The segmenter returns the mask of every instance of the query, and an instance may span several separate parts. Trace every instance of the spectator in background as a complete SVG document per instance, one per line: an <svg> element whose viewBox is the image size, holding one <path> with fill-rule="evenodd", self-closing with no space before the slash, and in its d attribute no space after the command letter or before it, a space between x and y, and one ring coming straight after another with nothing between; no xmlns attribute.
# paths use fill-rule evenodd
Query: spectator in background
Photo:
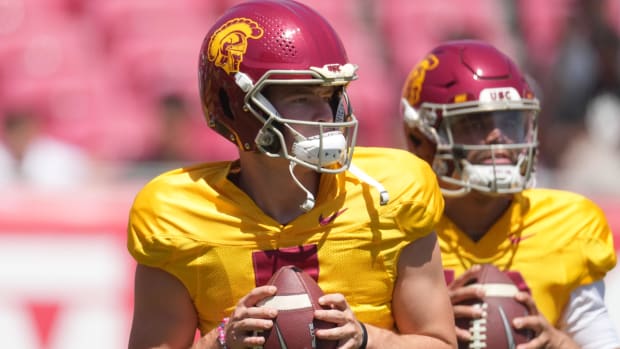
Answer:
<svg viewBox="0 0 620 349"><path fill-rule="evenodd" d="M45 118L33 110L26 108L7 109L2 117L0 128L0 185L18 185L31 186L35 188L63 188L84 183L89 178L91 166L89 156L80 148L51 137L45 133Z"/></svg>
<svg viewBox="0 0 620 349"><path fill-rule="evenodd" d="M592 41L595 53L593 65L597 74L591 83L591 87L583 106L583 121L579 123L580 127L574 134L569 144L565 144L565 149L559 158L554 185L590 195L615 197L620 195L620 182L618 178L620 171L620 37L608 27L601 27ZM549 133L554 132L551 128Z"/></svg>
<svg viewBox="0 0 620 349"><path fill-rule="evenodd" d="M586 118L590 112L591 104L598 96L605 95L620 99L620 58L617 53L620 49L618 34L605 19L602 0L581 0L576 1L561 41L556 61L550 73L549 79L545 85L545 106L540 117L541 133L540 159L542 165L552 170L562 172L572 170L564 166L575 160L573 156L567 153L572 146L573 141L577 139L577 148L584 145L578 138L589 137Z"/></svg>
<svg viewBox="0 0 620 349"><path fill-rule="evenodd" d="M436 227L456 318L484 318L484 311L459 302L482 297L481 290L464 286L479 264L490 263L518 279L521 292L515 298L528 307L530 315L513 319L515 329L530 329L536 334L526 348L555 348L620 349L620 339L605 305L603 277L615 266L616 258L610 229L602 210L585 197L569 192L531 187L537 146L537 117L539 103L525 78L510 58L485 42L469 40L443 43L430 52L411 72L404 87L402 104L409 149L432 165L439 179L446 203L443 217ZM467 329L457 329L460 342L474 340Z"/></svg>
<svg viewBox="0 0 620 349"><path fill-rule="evenodd" d="M196 151L192 146L192 134L191 130L192 124L186 100L181 94L175 93L170 93L160 96L157 102L157 111L155 126L157 132L155 137L153 149L149 153L143 160L150 161L173 162L184 162L193 160L197 160L195 155Z"/></svg>

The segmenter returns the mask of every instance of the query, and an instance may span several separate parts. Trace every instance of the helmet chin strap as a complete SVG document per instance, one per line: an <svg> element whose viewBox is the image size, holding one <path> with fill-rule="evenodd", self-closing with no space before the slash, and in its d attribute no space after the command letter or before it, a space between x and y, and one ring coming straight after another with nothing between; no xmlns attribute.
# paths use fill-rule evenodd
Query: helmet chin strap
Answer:
<svg viewBox="0 0 620 349"><path fill-rule="evenodd" d="M343 134L338 131L332 131L321 135L305 138L301 135L300 139L293 144L293 154L300 159L306 162L317 166L319 169L328 166L341 162L346 155L346 141ZM389 201L389 193L380 183L353 164L350 164L348 170L362 181L370 185L378 190L380 194L380 205L386 205ZM306 212L311 210L315 205L315 197L298 179L294 173L294 168L298 163L290 160L289 171L294 182L306 193L306 200L299 206Z"/></svg>
<svg viewBox="0 0 620 349"><path fill-rule="evenodd" d="M389 201L389 195L388 191L384 187L384 186L364 172L359 168L353 164L351 164L348 170L362 181L370 185L375 188L379 192L380 196L380 205L386 205Z"/></svg>
<svg viewBox="0 0 620 349"><path fill-rule="evenodd" d="M298 164L293 161L291 161L289 165L289 171L293 180L298 186L300 188L306 193L306 199L300 206L301 209L305 211L309 211L313 208L315 204L315 200L314 196L297 178L294 173L294 167Z"/></svg>
<svg viewBox="0 0 620 349"><path fill-rule="evenodd" d="M379 191L380 197L380 205L386 205L389 201L389 194L387 190L377 181L364 172L355 165L351 164L348 170L362 181L372 186ZM299 206L306 212L311 210L315 205L315 198L313 194L298 180L294 173L294 169L297 164L292 160L289 165L289 171L293 180L306 194L306 200Z"/></svg>

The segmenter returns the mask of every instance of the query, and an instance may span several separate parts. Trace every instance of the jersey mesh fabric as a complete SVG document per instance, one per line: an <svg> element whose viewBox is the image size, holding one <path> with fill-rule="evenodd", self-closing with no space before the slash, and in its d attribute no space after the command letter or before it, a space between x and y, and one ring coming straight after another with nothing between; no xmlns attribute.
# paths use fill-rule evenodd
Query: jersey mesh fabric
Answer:
<svg viewBox="0 0 620 349"><path fill-rule="evenodd" d="M384 185L390 194L390 202L384 206L379 206L379 195L375 188L364 183L348 172L322 176L315 208L286 225L282 225L263 213L247 195L225 178L233 163L221 162L170 171L152 180L138 193L131 211L128 232L128 249L138 263L161 268L175 276L186 286L197 308L203 333L217 326L222 317L229 315L239 298L266 279L260 275L271 275L280 265L295 264L314 275L325 293L339 292L344 294L360 321L390 329L394 328L391 312L391 297L400 250L407 244L430 233L441 216L444 203L434 174L426 163L405 151L380 148L355 147L354 164ZM403 172L383 171L397 163Z"/></svg>
<svg viewBox="0 0 620 349"><path fill-rule="evenodd" d="M539 310L552 324L557 324L573 290L581 286L600 280L615 266L616 257L613 245L613 236L601 209L585 197L569 192L546 189L529 189L516 196L507 212L498 220L481 240L474 242L451 221L444 216L437 227L442 253L442 258L445 269L454 271L456 277L475 264L492 263L502 270L520 273L530 290Z"/></svg>

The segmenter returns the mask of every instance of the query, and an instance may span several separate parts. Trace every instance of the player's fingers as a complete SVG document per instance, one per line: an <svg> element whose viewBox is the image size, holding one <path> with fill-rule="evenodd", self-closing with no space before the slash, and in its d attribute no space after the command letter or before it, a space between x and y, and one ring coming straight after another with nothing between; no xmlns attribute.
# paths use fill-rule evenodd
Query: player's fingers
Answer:
<svg viewBox="0 0 620 349"><path fill-rule="evenodd" d="M262 347L265 343L265 337L261 335L261 332L257 332L245 337L243 341L244 347L258 348L262 349Z"/></svg>
<svg viewBox="0 0 620 349"><path fill-rule="evenodd" d="M263 286L257 287L252 290L247 294L239 300L238 304L246 307L251 307L256 305L260 301L268 297L275 295L277 288L272 285Z"/></svg>
<svg viewBox="0 0 620 349"><path fill-rule="evenodd" d="M239 306L235 308L232 314L229 318L229 321L237 323L242 321L246 319L265 319L270 320L276 317L278 313L278 310L273 308L267 307L249 307Z"/></svg>
<svg viewBox="0 0 620 349"><path fill-rule="evenodd" d="M352 323L356 320L352 313L350 314L346 312L340 310L334 309L328 309L326 310L315 310L314 315L315 319L337 324L338 326L342 326L347 323Z"/></svg>
<svg viewBox="0 0 620 349"><path fill-rule="evenodd" d="M467 318L474 319L481 318L484 312L482 308L478 305L471 305L473 306L465 305L453 305L453 310L455 318Z"/></svg>
<svg viewBox="0 0 620 349"><path fill-rule="evenodd" d="M526 306L527 307L530 314L535 315L533 314L538 314L538 310L535 303L533 299L528 293L524 292L519 292L515 295L515 299Z"/></svg>
<svg viewBox="0 0 620 349"><path fill-rule="evenodd" d="M316 337L320 339L340 342L338 348L358 348L363 339L363 331L360 324L356 321L354 322L350 322L342 326L326 329L317 329L315 332Z"/></svg>
<svg viewBox="0 0 620 349"><path fill-rule="evenodd" d="M344 310L348 308L348 304L343 294L337 293L331 293L333 294L328 294L321 296L318 300L319 304L324 307L333 309Z"/></svg>
<svg viewBox="0 0 620 349"><path fill-rule="evenodd" d="M479 271L481 267L480 265L475 265L471 267L471 268L467 270L452 282L449 286L450 289L463 287L471 278L471 277Z"/></svg>
<svg viewBox="0 0 620 349"><path fill-rule="evenodd" d="M271 319L251 318L246 318L241 320L232 322L231 326L235 332L248 332L266 330L270 329L273 325L273 321Z"/></svg>
<svg viewBox="0 0 620 349"><path fill-rule="evenodd" d="M530 329L538 336L543 332L545 328L545 324L544 320L541 316L535 315L526 316L514 318L512 322L515 329L521 330L524 329Z"/></svg>
<svg viewBox="0 0 620 349"><path fill-rule="evenodd" d="M226 339L229 347L261 347L265 342L265 337L262 336L262 331L248 331L244 329L238 324L229 324L233 326L228 329Z"/></svg>
<svg viewBox="0 0 620 349"><path fill-rule="evenodd" d="M452 304L460 303L467 300L474 299L482 299L485 295L484 288L479 286L473 285L469 286L457 288L451 288L449 291L449 296Z"/></svg>
<svg viewBox="0 0 620 349"><path fill-rule="evenodd" d="M471 333L467 330L455 326L455 329L458 341L467 342L471 339Z"/></svg>
<svg viewBox="0 0 620 349"><path fill-rule="evenodd" d="M278 310L272 307L266 306L260 306L258 307L249 307L244 309L244 314L243 318L253 318L268 319L272 319L276 317L278 313Z"/></svg>
<svg viewBox="0 0 620 349"><path fill-rule="evenodd" d="M318 330L315 332L316 338L327 341L338 341L338 349L350 349L348 348L354 349L359 347L353 335L345 335L341 332L336 330L337 329L331 329L327 330L327 329Z"/></svg>
<svg viewBox="0 0 620 349"><path fill-rule="evenodd" d="M244 348L250 347L251 348L262 348L265 343L266 338L262 335L262 331L255 331L251 332L247 332L242 335L238 336L234 343L241 343ZM231 348L234 345L230 345L231 342L227 347ZM234 347L238 347L235 344Z"/></svg>

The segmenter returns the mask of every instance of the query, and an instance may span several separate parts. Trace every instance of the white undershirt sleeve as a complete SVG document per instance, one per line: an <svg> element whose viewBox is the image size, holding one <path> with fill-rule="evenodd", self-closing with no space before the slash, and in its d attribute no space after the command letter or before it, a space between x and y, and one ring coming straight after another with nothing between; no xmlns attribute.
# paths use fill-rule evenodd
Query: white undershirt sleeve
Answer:
<svg viewBox="0 0 620 349"><path fill-rule="evenodd" d="M598 281L591 284L585 285L574 290L571 295L569 302L562 316L560 323L560 329L571 337L583 349L616 349L620 348L620 337L616 328L608 313L604 300L605 285L603 281Z"/></svg>

